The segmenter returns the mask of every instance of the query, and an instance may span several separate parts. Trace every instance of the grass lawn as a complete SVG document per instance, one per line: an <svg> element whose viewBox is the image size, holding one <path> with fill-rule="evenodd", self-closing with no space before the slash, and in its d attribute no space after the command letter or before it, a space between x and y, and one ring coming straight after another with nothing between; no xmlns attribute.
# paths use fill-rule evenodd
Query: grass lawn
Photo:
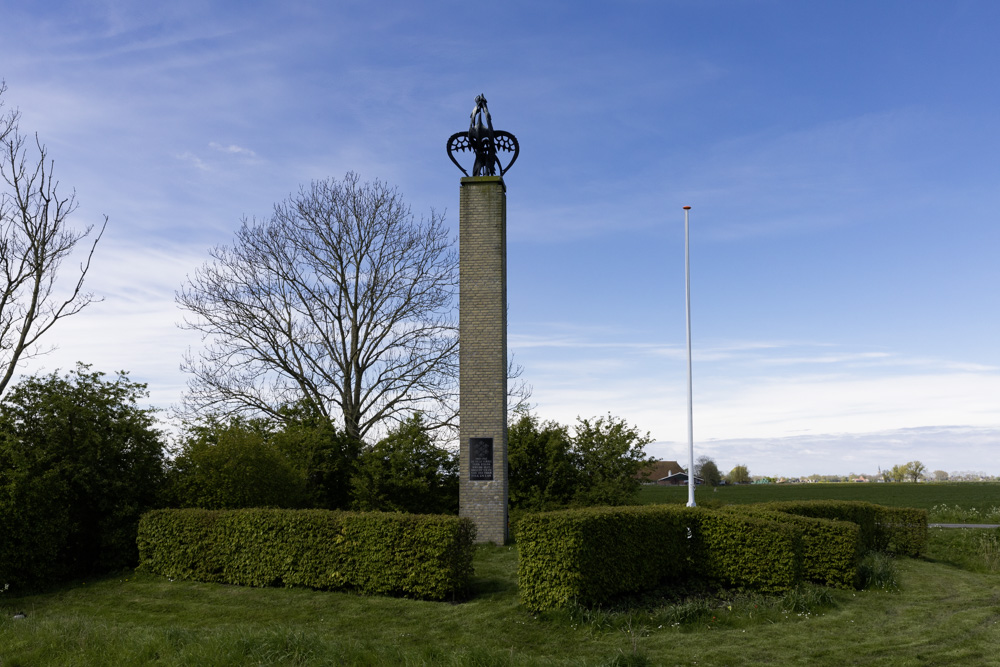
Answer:
<svg viewBox="0 0 1000 667"><path fill-rule="evenodd" d="M1000 483L839 483L781 484L739 485L715 487L696 487L695 503L712 501L724 504L740 504L775 501L800 500L859 500L890 506L912 507L931 510L935 507L944 506L981 509L1000 508ZM642 504L665 503L683 503L687 501L687 486L673 487L646 485L641 488L638 500Z"/></svg>
<svg viewBox="0 0 1000 667"><path fill-rule="evenodd" d="M576 610L532 616L518 605L516 583L517 547L483 547L476 552L475 597L459 605L293 589L257 589L176 581L132 573L69 585L49 593L20 598L0 597L0 663L3 667L47 665L589 665L713 665L778 664L827 665L1000 664L1000 574L980 552L982 544L1000 544L997 531L933 530L927 558L896 560L898 590L845 591L808 588L777 598L746 596L651 603L626 611ZM22 610L28 618L11 618Z"/></svg>

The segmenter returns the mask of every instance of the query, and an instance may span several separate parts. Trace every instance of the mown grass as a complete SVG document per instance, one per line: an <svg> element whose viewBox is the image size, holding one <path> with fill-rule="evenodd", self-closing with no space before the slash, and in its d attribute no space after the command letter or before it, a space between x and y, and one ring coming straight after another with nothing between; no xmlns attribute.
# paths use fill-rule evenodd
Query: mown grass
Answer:
<svg viewBox="0 0 1000 667"><path fill-rule="evenodd" d="M648 595L618 609L573 609L533 616L518 605L516 583L517 547L483 547L476 552L475 597L459 605L293 589L255 589L177 581L132 573L69 585L48 593L13 599L0 593L0 665L379 665L690 665L796 664L825 665L1000 664L1000 578L976 559L978 540L997 531L932 530L928 558L870 565L874 576L883 582L861 592L805 587L780 597L684 589ZM11 618L22 610L28 618Z"/></svg>
<svg viewBox="0 0 1000 667"><path fill-rule="evenodd" d="M1000 483L831 483L738 485L717 487L697 487L695 497L698 504L741 504L776 501L807 500L860 500L888 506L921 508L929 511L942 506L952 512L957 506L957 516L965 513L966 519L958 522L980 522L992 508L1000 508ZM687 486L673 487L646 485L641 488L637 502L643 504L666 503L683 503L687 501ZM977 508L973 514L968 511Z"/></svg>

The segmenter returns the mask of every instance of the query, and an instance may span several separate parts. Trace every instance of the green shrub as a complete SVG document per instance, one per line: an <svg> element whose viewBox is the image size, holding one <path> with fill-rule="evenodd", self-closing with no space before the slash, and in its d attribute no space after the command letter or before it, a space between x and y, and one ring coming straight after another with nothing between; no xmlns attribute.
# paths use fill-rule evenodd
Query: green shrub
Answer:
<svg viewBox="0 0 1000 667"><path fill-rule="evenodd" d="M579 472L568 427L550 421L542 423L537 416L523 410L517 412L508 430L509 503L512 511L522 510L535 511L554 509L568 506L581 483Z"/></svg>
<svg viewBox="0 0 1000 667"><path fill-rule="evenodd" d="M80 363L75 370L61 376L57 373L25 378L10 390L0 405L0 586L8 584L14 589L39 588L61 580L133 566L137 561L136 528L142 513L157 506L163 475L162 443L153 412L138 405L148 395L145 384L134 383L122 372L112 380Z"/></svg>
<svg viewBox="0 0 1000 667"><path fill-rule="evenodd" d="M624 420L610 415L589 419L579 418L573 429L553 422L543 422L525 410L518 410L508 432L509 484L511 508L521 510L550 510L568 506L592 506L625 505L631 503L641 486L639 473L653 461L645 455L644 447L653 440L648 433L644 435Z"/></svg>
<svg viewBox="0 0 1000 667"><path fill-rule="evenodd" d="M573 502L578 505L588 506L601 505L623 505L633 500L641 485L639 473L654 461L645 455L644 447L654 440L647 432L644 436L638 428L630 425L624 419L609 415L592 419L578 418L574 428L573 449L579 473L580 483L575 492Z"/></svg>
<svg viewBox="0 0 1000 667"><path fill-rule="evenodd" d="M927 543L926 511L889 508L862 502L808 501L732 506L721 510L665 505L591 508L519 515L514 530L520 551L518 576L522 604L533 610L605 604L620 596L654 589L681 577L709 580L747 591L780 592L791 590L801 581L846 588L861 584L861 554L891 549L914 556Z"/></svg>
<svg viewBox="0 0 1000 667"><path fill-rule="evenodd" d="M800 530L790 522L774 520L767 517L728 512L706 511L690 514L695 519L692 557L697 575L734 587L767 592L780 592L791 589L800 580L802 543Z"/></svg>
<svg viewBox="0 0 1000 667"><path fill-rule="evenodd" d="M296 467L285 453L274 445L267 422L259 420L205 418L201 423L188 425L177 456L171 464L168 476L172 506L213 509L235 509L266 506L288 508L306 507L311 499L306 472Z"/></svg>
<svg viewBox="0 0 1000 667"><path fill-rule="evenodd" d="M190 510L158 510L144 515L140 523L138 540L142 570L170 577L253 586L303 586L325 590L353 590L366 594L396 595L434 600L460 596L467 590L472 574L474 524L468 519L449 516L341 512L322 510L251 509L230 511Z"/></svg>
<svg viewBox="0 0 1000 667"><path fill-rule="evenodd" d="M516 524L516 537L519 549L518 583L522 604L533 610L557 608L575 603L588 605L604 603L619 595L650 589L686 573L688 568L690 509L674 506L627 507L574 509L523 515Z"/></svg>
<svg viewBox="0 0 1000 667"><path fill-rule="evenodd" d="M518 576L521 602L532 611L575 605L605 604L620 596L654 589L681 577L692 576L714 580L729 586L764 591L784 591L794 586L800 577L801 532L792 521L672 505L589 508L522 515L516 525L516 536L520 552Z"/></svg>
<svg viewBox="0 0 1000 667"><path fill-rule="evenodd" d="M917 557L926 550L928 541L928 512L923 509L891 507L879 506L879 527L887 536L888 549L895 553L912 557Z"/></svg>
<svg viewBox="0 0 1000 667"><path fill-rule="evenodd" d="M788 522L794 525L801 535L801 575L804 580L827 586L850 588L858 584L858 568L862 552L859 526L851 522L802 516L766 509L758 505L736 505L727 507L729 511L749 513L780 522Z"/></svg>
<svg viewBox="0 0 1000 667"><path fill-rule="evenodd" d="M459 501L459 461L458 454L436 444L432 439L428 426L419 412L392 429L387 436L374 445L363 449L351 481L354 499L352 508L362 511L380 511L441 514L457 514Z"/></svg>
<svg viewBox="0 0 1000 667"><path fill-rule="evenodd" d="M860 531L860 538L863 551L891 551L910 556L918 556L927 546L927 511L918 509L888 507L861 501L839 501L817 500L813 501L791 501L764 503L755 506L801 516L848 521L858 524Z"/></svg>
<svg viewBox="0 0 1000 667"><path fill-rule="evenodd" d="M859 536L863 551L877 550L884 551L888 546L887 536L880 526L880 506L867 502L853 501L815 500L813 501L781 501L756 504L754 507L801 516L833 520L849 521L858 525L860 531Z"/></svg>

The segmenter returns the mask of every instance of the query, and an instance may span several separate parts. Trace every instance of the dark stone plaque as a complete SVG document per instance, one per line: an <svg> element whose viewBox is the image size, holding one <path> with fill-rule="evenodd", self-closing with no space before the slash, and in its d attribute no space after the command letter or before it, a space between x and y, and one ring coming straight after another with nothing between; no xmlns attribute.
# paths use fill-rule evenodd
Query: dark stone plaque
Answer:
<svg viewBox="0 0 1000 667"><path fill-rule="evenodd" d="M470 480L477 481L493 481L493 438L469 438L469 458Z"/></svg>

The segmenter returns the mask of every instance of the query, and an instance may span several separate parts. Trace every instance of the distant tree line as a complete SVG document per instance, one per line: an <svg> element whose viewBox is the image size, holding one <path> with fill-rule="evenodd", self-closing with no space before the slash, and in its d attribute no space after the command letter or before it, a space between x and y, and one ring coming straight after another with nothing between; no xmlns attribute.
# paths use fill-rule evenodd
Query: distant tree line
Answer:
<svg viewBox="0 0 1000 667"><path fill-rule="evenodd" d="M910 481L915 483L923 477L927 469L922 462L916 460L901 464L894 465L891 469L883 470L882 475L883 481L888 482L897 482Z"/></svg>

